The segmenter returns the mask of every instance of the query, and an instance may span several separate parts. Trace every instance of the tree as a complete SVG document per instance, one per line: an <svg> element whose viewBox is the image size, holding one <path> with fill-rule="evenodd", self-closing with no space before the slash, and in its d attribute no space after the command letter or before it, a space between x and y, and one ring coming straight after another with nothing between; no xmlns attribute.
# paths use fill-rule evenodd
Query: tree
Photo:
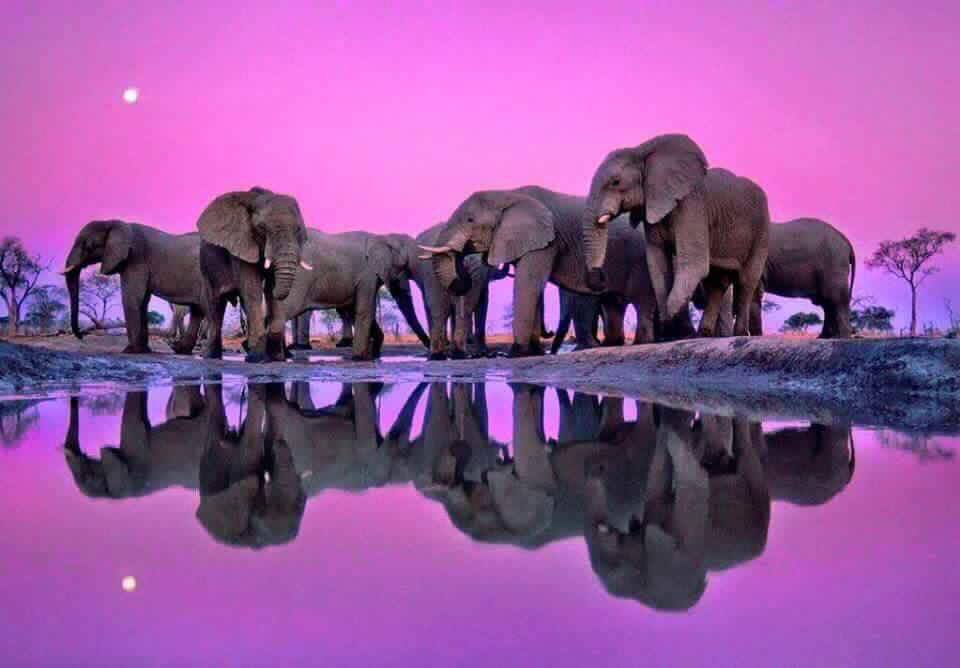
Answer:
<svg viewBox="0 0 960 668"><path fill-rule="evenodd" d="M67 310L65 290L59 286L45 285L35 289L29 306L26 321L33 327L43 331L48 331L63 318Z"/></svg>
<svg viewBox="0 0 960 668"><path fill-rule="evenodd" d="M159 327L163 325L166 319L162 313L153 310L149 310L147 314L147 320L148 326L155 327Z"/></svg>
<svg viewBox="0 0 960 668"><path fill-rule="evenodd" d="M818 325L822 324L822 319L818 314L806 312L798 312L787 318L782 327L782 331L794 331L805 332L809 326Z"/></svg>
<svg viewBox="0 0 960 668"><path fill-rule="evenodd" d="M869 305L861 308L851 310L851 325L855 331L865 331L888 332L893 330L892 320L895 314L893 310L877 305Z"/></svg>
<svg viewBox="0 0 960 668"><path fill-rule="evenodd" d="M108 325L108 318L115 305L116 300L121 288L119 279L116 275L105 276L91 267L80 276L80 313L90 320L95 329L106 329Z"/></svg>
<svg viewBox="0 0 960 668"><path fill-rule="evenodd" d="M944 303L948 316L949 327L946 334L948 338L957 338L960 334L960 313L956 313L952 307L952 303L950 299L945 299Z"/></svg>
<svg viewBox="0 0 960 668"><path fill-rule="evenodd" d="M333 342L337 340L337 331L340 320L334 309L323 309L325 310L315 311L318 315L321 324L324 328L330 341Z"/></svg>
<svg viewBox="0 0 960 668"><path fill-rule="evenodd" d="M504 308L502 316L502 324L506 327L508 331L512 330L514 314L513 302L507 304Z"/></svg>
<svg viewBox="0 0 960 668"><path fill-rule="evenodd" d="M771 313L777 311L781 309L781 305L779 303L772 301L768 299L764 299L761 306L762 313Z"/></svg>
<svg viewBox="0 0 960 668"><path fill-rule="evenodd" d="M7 332L8 336L16 336L21 318L21 310L24 304L35 291L41 274L48 266L36 255L31 256L24 247L20 239L15 237L5 237L0 244L0 290L8 311Z"/></svg>
<svg viewBox="0 0 960 668"><path fill-rule="evenodd" d="M908 283L911 291L911 311L910 336L916 336L917 322L917 295L920 285L931 275L937 272L939 268L926 265L933 257L941 253L946 245L956 240L956 233L932 230L926 228L922 228L911 237L897 241L883 241L873 255L867 262L867 266L872 269L882 269L888 273Z"/></svg>

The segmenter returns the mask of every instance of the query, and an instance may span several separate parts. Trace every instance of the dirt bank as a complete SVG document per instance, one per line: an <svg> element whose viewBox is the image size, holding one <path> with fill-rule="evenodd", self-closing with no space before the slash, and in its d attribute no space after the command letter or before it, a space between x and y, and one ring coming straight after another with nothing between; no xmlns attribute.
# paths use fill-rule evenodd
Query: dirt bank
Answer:
<svg viewBox="0 0 960 668"><path fill-rule="evenodd" d="M769 416L827 420L851 420L862 424L941 432L960 432L960 341L917 339L830 341L783 339L775 337L694 340L663 344L593 350L541 358L428 362L420 357L423 348L404 346L388 348L386 358L376 363L352 363L327 351L283 364L250 365L238 360L212 361L163 353L151 355L124 355L105 351L118 342L79 342L65 337L31 341L23 345L0 342L0 395L6 397L77 391L83 385L139 386L165 382L193 382L212 377L242 377L257 381L303 379L338 381L384 380L389 382L452 379L470 381L489 379L534 383L642 397L668 403Z"/></svg>

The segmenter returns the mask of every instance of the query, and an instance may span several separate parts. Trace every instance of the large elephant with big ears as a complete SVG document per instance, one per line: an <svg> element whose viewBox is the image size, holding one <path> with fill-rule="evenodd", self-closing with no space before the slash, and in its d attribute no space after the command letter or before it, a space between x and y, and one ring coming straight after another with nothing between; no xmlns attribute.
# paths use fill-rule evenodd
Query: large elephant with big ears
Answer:
<svg viewBox="0 0 960 668"><path fill-rule="evenodd" d="M313 269L300 258L307 236L307 231L297 200L293 197L256 187L246 191L230 192L218 197L205 208L197 225L204 242L200 256L201 267L206 285L209 328L206 357L222 357L222 325L226 302L230 297L239 296L247 316L249 329L247 361L283 360L284 318L280 303L289 295L299 264L309 271ZM269 320L269 332L264 326Z"/></svg>
<svg viewBox="0 0 960 668"><path fill-rule="evenodd" d="M660 135L636 147L615 150L607 155L594 174L582 222L589 284L596 290L604 288L604 260L608 247L608 225L618 215L629 212L632 225L643 223L646 237L646 256L661 321L671 319L687 307L693 293L702 280L708 301L700 327L700 335L713 336L724 293L732 282L734 289L735 335L748 335L750 304L760 281L768 254L769 215L766 197L761 187L724 169L707 169L707 160L699 146L685 134Z"/></svg>

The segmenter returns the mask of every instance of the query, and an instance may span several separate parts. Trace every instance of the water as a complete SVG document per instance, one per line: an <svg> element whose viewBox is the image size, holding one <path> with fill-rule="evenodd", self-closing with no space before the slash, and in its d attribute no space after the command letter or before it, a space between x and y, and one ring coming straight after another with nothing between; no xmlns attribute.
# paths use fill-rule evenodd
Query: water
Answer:
<svg viewBox="0 0 960 668"><path fill-rule="evenodd" d="M760 423L626 400L523 386L298 383L285 385L210 385L3 404L0 458L0 527L4 552L0 582L0 658L9 666L210 666L307 665L366 666L617 665L942 665L953 663L954 618L960 593L957 440L807 423Z"/></svg>

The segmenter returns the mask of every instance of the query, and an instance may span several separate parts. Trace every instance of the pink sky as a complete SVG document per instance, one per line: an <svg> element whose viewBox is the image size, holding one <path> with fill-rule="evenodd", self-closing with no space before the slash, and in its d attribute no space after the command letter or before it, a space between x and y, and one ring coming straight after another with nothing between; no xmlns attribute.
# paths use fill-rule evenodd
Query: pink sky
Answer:
<svg viewBox="0 0 960 668"><path fill-rule="evenodd" d="M238 9L231 3L158 8L155 3L4 3L0 9L0 178L5 187L2 232L17 234L60 265L76 230L93 217L124 217L174 231L190 231L204 205L217 193L258 184L297 195L310 226L329 231L359 229L416 233L446 216L474 189L535 184L582 194L604 153L666 131L685 131L700 143L712 163L749 176L766 188L775 220L814 215L835 223L853 239L863 260L879 240L904 236L922 225L960 231L954 213L960 205L953 169L960 143L958 5L949 2L787 3L587 3L560 0L534 8L512 3L473 9L353 2L322 8L294 2ZM944 258L921 303L921 321L944 320L943 299L960 276L960 244ZM860 266L858 294L873 294L897 308L899 326L907 322L906 288ZM142 89L138 105L124 105L120 93L131 84ZM499 285L496 299L503 304L509 286Z"/></svg>

